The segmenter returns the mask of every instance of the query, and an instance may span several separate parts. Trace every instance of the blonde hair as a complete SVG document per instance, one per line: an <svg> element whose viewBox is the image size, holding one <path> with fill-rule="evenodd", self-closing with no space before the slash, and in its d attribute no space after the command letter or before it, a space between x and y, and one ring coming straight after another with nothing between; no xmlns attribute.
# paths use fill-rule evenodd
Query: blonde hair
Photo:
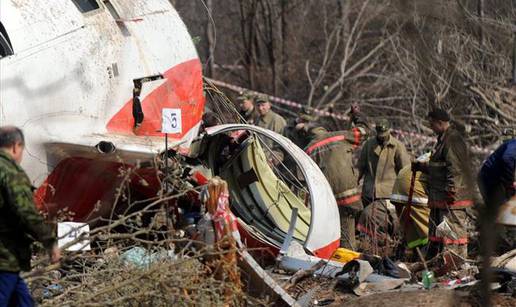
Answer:
<svg viewBox="0 0 516 307"><path fill-rule="evenodd" d="M209 197L207 202L206 205L207 212L211 213L209 214L213 214L216 212L219 198L221 193L228 193L228 187L227 182L220 178L220 177L217 176L212 178L208 181L208 187Z"/></svg>

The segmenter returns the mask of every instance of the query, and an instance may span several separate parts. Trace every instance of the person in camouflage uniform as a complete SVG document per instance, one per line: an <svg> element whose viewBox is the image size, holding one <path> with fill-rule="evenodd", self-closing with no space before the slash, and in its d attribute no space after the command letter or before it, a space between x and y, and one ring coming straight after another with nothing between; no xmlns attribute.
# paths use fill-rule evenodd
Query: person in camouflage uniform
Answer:
<svg viewBox="0 0 516 307"><path fill-rule="evenodd" d="M355 218L362 208L361 197L360 193L357 188L357 177L356 172L353 168L353 164L352 159L354 150L363 142L368 132L368 125L358 111L351 113L351 119L355 126L345 131L328 132L323 126L312 124L308 124L306 130L310 142L305 148L305 152L314 160L326 177L331 187L336 199L339 210L341 225L341 246L352 249L356 249L355 242Z"/></svg>
<svg viewBox="0 0 516 307"><path fill-rule="evenodd" d="M428 205L430 209L429 236L430 243L427 257L431 258L441 251L451 250L466 258L468 239L467 224L468 216L465 208L472 207L475 188L475 183L473 179L470 152L462 134L450 125L450 116L445 110L435 109L428 114L431 128L438 136L438 141L434 148L428 163L414 161L411 169L424 171L428 176Z"/></svg>
<svg viewBox="0 0 516 307"><path fill-rule="evenodd" d="M34 304L27 286L19 275L20 271L30 271L31 243L35 240L40 241L48 251L52 262L59 262L60 252L56 244L56 240L51 230L45 223L42 217L36 210L33 202L32 187L29 179L19 164L21 162L24 148L24 140L22 131L17 127L0 127L0 265L0 306L33 306Z"/></svg>
<svg viewBox="0 0 516 307"><path fill-rule="evenodd" d="M240 109L239 112L243 119L249 124L256 124L259 118L259 114L255 105L255 96L249 91L245 91L236 99L240 102L239 105Z"/></svg>

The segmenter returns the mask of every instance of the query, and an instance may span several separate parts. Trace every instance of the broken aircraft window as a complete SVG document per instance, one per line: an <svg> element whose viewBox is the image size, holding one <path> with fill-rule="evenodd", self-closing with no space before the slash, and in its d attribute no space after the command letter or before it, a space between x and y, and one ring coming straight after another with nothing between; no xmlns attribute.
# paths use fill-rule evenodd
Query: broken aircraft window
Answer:
<svg viewBox="0 0 516 307"><path fill-rule="evenodd" d="M73 2L81 13L86 13L100 8L100 7L96 0L72 0Z"/></svg>
<svg viewBox="0 0 516 307"><path fill-rule="evenodd" d="M14 54L11 42L10 41L9 37L2 23L0 21L0 58L8 56Z"/></svg>

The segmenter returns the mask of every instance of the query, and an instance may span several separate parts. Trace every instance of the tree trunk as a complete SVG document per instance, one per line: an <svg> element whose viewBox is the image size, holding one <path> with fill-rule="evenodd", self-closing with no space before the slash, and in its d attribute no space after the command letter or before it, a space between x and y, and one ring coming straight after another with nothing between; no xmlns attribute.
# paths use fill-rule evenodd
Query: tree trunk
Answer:
<svg viewBox="0 0 516 307"><path fill-rule="evenodd" d="M477 0L477 11L479 22L479 30L478 28L479 34L478 32L479 38L479 42L481 50L480 49L481 55L481 64L485 69L485 56L484 52L485 46L484 48L485 42L485 38L483 25L484 13L484 0Z"/></svg>
<svg viewBox="0 0 516 307"><path fill-rule="evenodd" d="M280 63L281 67L281 74L279 78L283 80L286 76L288 81L288 71L287 48L287 37L288 33L287 24L287 0L282 0L281 3L281 17L280 15L281 21L281 59ZM283 95L283 93L279 93L279 95ZM288 87L288 84L285 85Z"/></svg>
<svg viewBox="0 0 516 307"><path fill-rule="evenodd" d="M207 67L207 75L212 78L214 77L215 65L215 31L213 23L211 18L207 18L206 32L208 45L208 49L207 54L208 54ZM213 0L206 0L206 4L209 14L213 16Z"/></svg>
<svg viewBox="0 0 516 307"><path fill-rule="evenodd" d="M512 84L515 85L516 85L516 31L514 31L513 45L512 60ZM516 24L515 22L515 26L516 28Z"/></svg>

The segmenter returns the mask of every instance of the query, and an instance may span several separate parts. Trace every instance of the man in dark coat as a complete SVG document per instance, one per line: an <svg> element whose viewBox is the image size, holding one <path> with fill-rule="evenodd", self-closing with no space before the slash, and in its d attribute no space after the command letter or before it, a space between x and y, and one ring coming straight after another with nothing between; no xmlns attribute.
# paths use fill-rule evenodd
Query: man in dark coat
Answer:
<svg viewBox="0 0 516 307"><path fill-rule="evenodd" d="M429 258L444 250L451 250L463 257L467 257L467 248L468 240L467 223L468 219L466 208L473 206L474 200L475 183L473 179L470 152L462 134L456 129L450 125L450 116L445 110L435 109L428 114L431 128L438 136L438 141L434 148L428 163L414 162L413 169L422 171L428 175L428 205L431 210L429 236L430 244L428 254Z"/></svg>

